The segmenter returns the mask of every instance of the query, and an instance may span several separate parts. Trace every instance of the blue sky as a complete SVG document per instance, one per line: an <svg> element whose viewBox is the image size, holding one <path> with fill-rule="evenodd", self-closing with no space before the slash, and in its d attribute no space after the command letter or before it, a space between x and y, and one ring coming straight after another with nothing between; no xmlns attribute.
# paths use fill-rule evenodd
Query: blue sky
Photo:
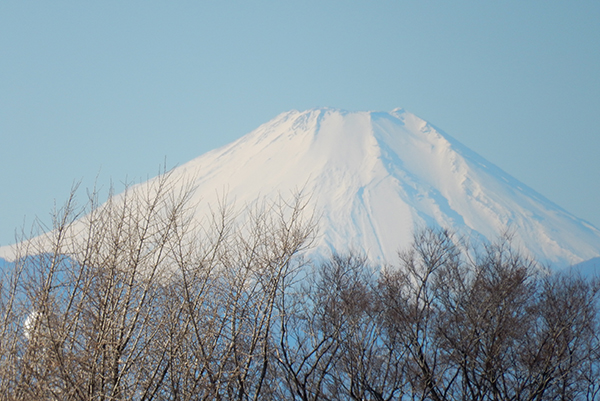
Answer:
<svg viewBox="0 0 600 401"><path fill-rule="evenodd" d="M501 168L572 213L600 228L600 1L252 1L104 1L100 2L3 0L0 9L0 246L13 242L15 229L30 225L36 216L48 224L54 203L64 203L73 183L81 180L83 188L97 184L105 190L112 182L139 181L155 175L165 159L171 168L240 137L283 111L328 106L350 110L390 110L400 106L431 122Z"/></svg>

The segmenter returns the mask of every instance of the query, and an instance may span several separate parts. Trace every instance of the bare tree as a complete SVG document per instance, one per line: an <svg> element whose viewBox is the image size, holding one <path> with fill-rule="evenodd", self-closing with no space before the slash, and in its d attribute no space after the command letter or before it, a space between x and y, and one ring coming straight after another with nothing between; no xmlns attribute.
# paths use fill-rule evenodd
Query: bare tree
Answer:
<svg viewBox="0 0 600 401"><path fill-rule="evenodd" d="M276 302L288 288L291 280L304 263L298 254L309 245L314 234L314 222L301 214L306 204L301 197L295 197L293 203L268 203L256 208L247 220L241 223L229 219L225 210L214 215L210 237L215 239L195 264L181 263L181 277L175 283L181 295L180 301L183 308L178 320L182 324L175 329L179 334L174 377L171 390L173 394L180 394L177 399L257 399L273 390L272 358L273 346L272 335L277 318Z"/></svg>
<svg viewBox="0 0 600 401"><path fill-rule="evenodd" d="M599 378L592 378L598 371L598 281L567 274L552 273L512 249L508 240L502 239L497 243L484 246L482 251L474 251L466 248L451 234L445 231L426 230L416 236L413 248L401 255L402 264L399 269L385 271L380 277L381 308L385 312L384 331L399 347L406 349L411 369L412 396L420 399L443 400L554 400L597 399Z"/></svg>
<svg viewBox="0 0 600 401"><path fill-rule="evenodd" d="M37 240L25 242L12 272L4 272L0 302L3 322L0 340L2 344L0 385L7 399L140 399L178 399L217 398L255 399L268 390L271 356L271 329L275 321L274 306L287 276L300 267L301 259L296 256L308 246L314 234L314 222L303 213L305 199L297 195L289 205L282 200L256 207L246 220L236 219L224 203L214 215L212 225L203 231L194 226L189 203L193 188L176 184L167 172L147 185L130 189L120 196L112 196L100 206L94 193L86 209L76 211L73 195L63 209L57 212L53 230Z"/></svg>

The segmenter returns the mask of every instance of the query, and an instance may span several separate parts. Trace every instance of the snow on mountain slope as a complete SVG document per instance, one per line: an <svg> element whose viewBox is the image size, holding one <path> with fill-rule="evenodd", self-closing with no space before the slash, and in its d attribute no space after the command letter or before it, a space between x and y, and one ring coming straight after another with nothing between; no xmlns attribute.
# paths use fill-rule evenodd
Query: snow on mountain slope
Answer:
<svg viewBox="0 0 600 401"><path fill-rule="evenodd" d="M173 170L174 178L193 179L197 187L198 215L204 215L224 194L239 207L253 203L257 198L283 196L300 189L311 196L312 205L321 217L319 247L338 250L357 249L366 252L372 260L395 262L398 249L408 245L416 228L434 225L453 229L465 235L493 239L508 229L514 233L516 244L541 260L565 267L600 255L600 230L568 213L473 152L446 134L410 113L400 109L388 113L368 112L348 112L332 109L314 109L302 112L292 111L284 113L231 144L205 154Z"/></svg>
<svg viewBox="0 0 600 401"><path fill-rule="evenodd" d="M197 196L203 198L202 204L214 204L218 192L225 192L240 205L249 204L259 196L274 196L302 188L312 196L317 210L321 213L321 244L332 249L342 250L350 248L364 250L374 260L396 261L396 251L409 243L415 228L431 225L452 228L464 234L494 238L507 229L514 231L516 242L541 259L565 266L600 254L600 231L569 214L420 118L400 109L389 113L361 112L352 113L331 109L315 109L303 112L291 111L280 115L234 143L206 154L178 168L175 174L197 177Z"/></svg>

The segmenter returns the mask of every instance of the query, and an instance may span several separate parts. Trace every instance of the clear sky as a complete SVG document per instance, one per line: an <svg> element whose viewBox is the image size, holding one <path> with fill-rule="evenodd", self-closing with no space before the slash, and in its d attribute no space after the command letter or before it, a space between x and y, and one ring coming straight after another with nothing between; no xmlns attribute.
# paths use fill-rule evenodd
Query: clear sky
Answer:
<svg viewBox="0 0 600 401"><path fill-rule="evenodd" d="M600 2L596 0L442 1L292 1L42 1L2 0L0 10L0 245L12 244L15 230L37 217L49 224L52 205L64 203L73 183L80 180L84 189L98 183L101 188L127 180L138 182L155 175L166 157L167 167L179 165L242 136L283 111L326 106L351 110L389 111L399 106L425 119L570 212L600 228Z"/></svg>

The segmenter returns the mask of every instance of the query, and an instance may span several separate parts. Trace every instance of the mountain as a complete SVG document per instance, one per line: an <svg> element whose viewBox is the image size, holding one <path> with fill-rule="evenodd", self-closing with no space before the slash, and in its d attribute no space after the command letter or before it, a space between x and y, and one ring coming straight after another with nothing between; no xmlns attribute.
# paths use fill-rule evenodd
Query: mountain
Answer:
<svg viewBox="0 0 600 401"><path fill-rule="evenodd" d="M576 264L571 267L572 270L579 273L585 277L600 276L600 257L596 257Z"/></svg>
<svg viewBox="0 0 600 401"><path fill-rule="evenodd" d="M304 111L291 111L281 114L235 142L207 153L173 170L174 178L193 179L197 189L195 195L200 201L196 213L205 215L224 193L238 206L249 205L258 198L285 195L299 189L310 195L312 205L320 216L319 249L362 250L374 261L396 262L397 251L411 242L413 230L427 226L438 226L452 229L469 237L494 239L507 230L514 234L515 244L525 252L556 266L566 266L600 256L600 230L570 214L427 122L399 108L390 112L349 112L326 108Z"/></svg>

